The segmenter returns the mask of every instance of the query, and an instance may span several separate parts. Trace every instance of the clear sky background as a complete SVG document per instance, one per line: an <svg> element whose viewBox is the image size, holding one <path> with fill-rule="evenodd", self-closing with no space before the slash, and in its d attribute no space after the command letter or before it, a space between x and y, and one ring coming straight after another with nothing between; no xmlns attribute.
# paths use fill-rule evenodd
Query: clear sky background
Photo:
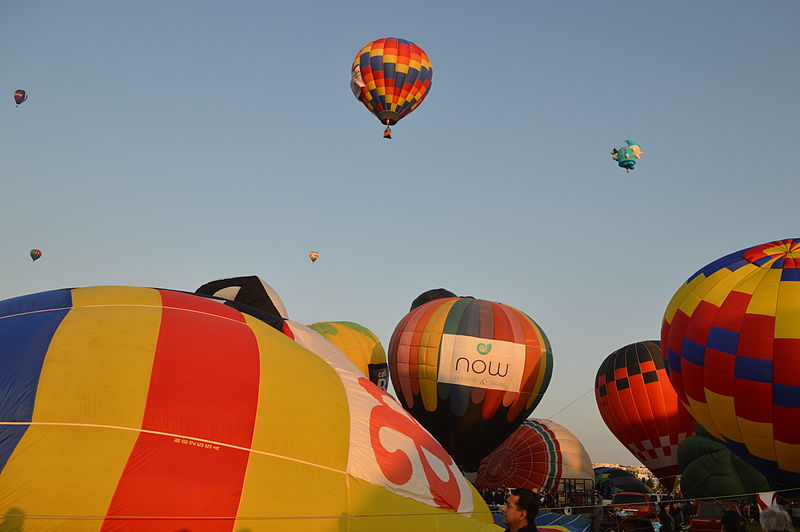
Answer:
<svg viewBox="0 0 800 532"><path fill-rule="evenodd" d="M371 328L387 347L394 328L419 292L436 287L512 305L534 317L553 343L554 369L551 385L533 417L551 417L579 436L594 461L638 463L603 424L591 392L596 371L607 354L631 342L659 338L662 313L675 290L693 271L738 248L799 235L797 154L800 83L800 4L796 0L671 2L563 1L244 2L246 1L4 1L0 22L0 299L57 288L106 284L130 284L192 291L210 279L257 273L279 291L291 318L304 323L350 319ZM381 139L382 126L349 92L349 71L356 52L373 38L403 37L425 48L433 64L433 88L423 104L395 127L392 141ZM640 143L645 155L630 175L615 165L608 152L630 138ZM18 88L29 90L29 101L16 109L11 95ZM45 257L32 264L29 249L42 248ZM312 266L306 254L313 249L322 255Z"/></svg>

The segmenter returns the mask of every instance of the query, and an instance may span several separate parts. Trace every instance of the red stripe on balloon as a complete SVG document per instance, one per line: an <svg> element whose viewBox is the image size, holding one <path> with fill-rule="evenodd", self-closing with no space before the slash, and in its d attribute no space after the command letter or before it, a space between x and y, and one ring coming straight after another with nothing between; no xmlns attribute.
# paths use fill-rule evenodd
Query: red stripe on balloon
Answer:
<svg viewBox="0 0 800 532"><path fill-rule="evenodd" d="M240 313L227 306L189 294L161 290L163 307L162 318L142 425L142 429L178 435L182 437L142 433L137 439L108 509L107 516L184 516L188 519L143 520L106 519L101 531L137 530L141 532L185 529L194 532L229 532L234 525L249 455L247 451L229 448L220 443L250 448L258 400L259 376L259 353L256 339ZM202 519L230 515L231 519Z"/></svg>

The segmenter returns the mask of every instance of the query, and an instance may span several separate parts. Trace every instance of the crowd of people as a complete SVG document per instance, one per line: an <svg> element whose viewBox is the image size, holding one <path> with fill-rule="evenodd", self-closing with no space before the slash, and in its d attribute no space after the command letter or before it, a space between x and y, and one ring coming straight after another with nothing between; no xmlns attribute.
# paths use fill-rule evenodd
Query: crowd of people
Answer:
<svg viewBox="0 0 800 532"><path fill-rule="evenodd" d="M547 499L536 492L525 489L498 488L493 490L485 490L482 494L489 507L500 511L505 530L511 532L533 532L537 530L535 520L540 508L547 510L559 510L546 506ZM760 512L756 503L740 504L727 504L720 518L720 532L745 532L749 523L758 523L763 532L795 532L792 517L782 506L776 505ZM656 529L660 532L678 532L689 529L691 517L695 515L696 504L689 500L665 500L658 504L657 512L642 530L652 530ZM639 530L634 523L628 522L626 527L625 520L615 516L610 505L604 505L600 493L595 493L593 506L576 507L575 511L591 520L591 532L606 532L610 530L629 531Z"/></svg>

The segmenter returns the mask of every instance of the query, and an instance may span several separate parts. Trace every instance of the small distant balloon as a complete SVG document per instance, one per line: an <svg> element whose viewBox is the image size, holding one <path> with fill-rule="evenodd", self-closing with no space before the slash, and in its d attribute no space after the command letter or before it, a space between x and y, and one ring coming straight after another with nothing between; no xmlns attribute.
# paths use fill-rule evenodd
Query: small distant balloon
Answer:
<svg viewBox="0 0 800 532"><path fill-rule="evenodd" d="M319 257L319 253L315 251L311 251L308 255L312 263L316 262Z"/></svg>
<svg viewBox="0 0 800 532"><path fill-rule="evenodd" d="M617 161L619 167L624 168L628 173L634 169L637 159L640 159L643 152L640 146L635 141L628 139L625 146L618 149L612 149L611 154L613 160Z"/></svg>
<svg viewBox="0 0 800 532"><path fill-rule="evenodd" d="M42 254L43 254L41 250L37 249L32 249L30 252L30 256L33 261L35 261L40 258L41 258Z"/></svg>
<svg viewBox="0 0 800 532"><path fill-rule="evenodd" d="M17 106L18 106L27 100L27 95L26 91L21 89L17 89L14 93L14 100Z"/></svg>

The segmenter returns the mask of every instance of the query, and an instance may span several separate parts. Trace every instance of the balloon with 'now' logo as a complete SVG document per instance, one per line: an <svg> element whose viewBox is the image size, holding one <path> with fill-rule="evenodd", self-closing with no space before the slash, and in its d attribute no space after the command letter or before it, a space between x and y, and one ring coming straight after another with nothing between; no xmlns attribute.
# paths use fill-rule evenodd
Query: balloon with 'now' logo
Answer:
<svg viewBox="0 0 800 532"><path fill-rule="evenodd" d="M508 305L466 297L447 297L433 300L415 308L403 318L394 331L388 351L390 376L401 403L448 451L465 471L476 471L481 459L490 453L526 419L540 401L549 383L552 371L552 352L548 339L540 327L526 314Z"/></svg>

